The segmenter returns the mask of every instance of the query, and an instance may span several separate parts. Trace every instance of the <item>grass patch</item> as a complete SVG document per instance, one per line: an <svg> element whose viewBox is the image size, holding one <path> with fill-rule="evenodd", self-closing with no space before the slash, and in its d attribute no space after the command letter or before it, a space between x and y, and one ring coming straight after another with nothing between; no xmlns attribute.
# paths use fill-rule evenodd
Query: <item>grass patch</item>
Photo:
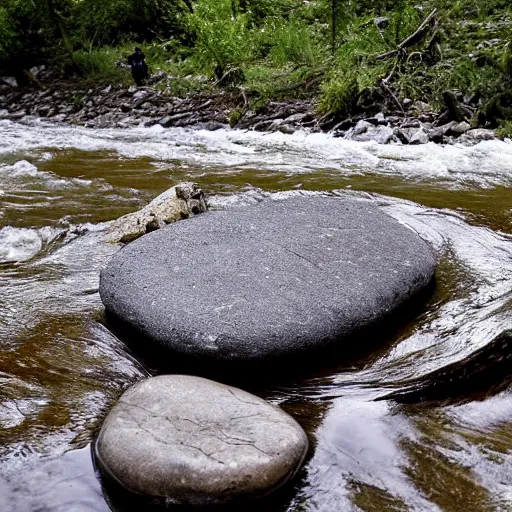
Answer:
<svg viewBox="0 0 512 512"><path fill-rule="evenodd" d="M512 139L512 120L507 120L502 123L500 127L496 130L496 135L501 138L508 138Z"/></svg>
<svg viewBox="0 0 512 512"><path fill-rule="evenodd" d="M117 48L106 47L99 49L94 49L89 52L82 50L75 52L73 56L76 63L83 74L83 86L122 85L126 85L132 82L130 71L119 66L119 62L124 62L126 59L123 54L124 48Z"/></svg>

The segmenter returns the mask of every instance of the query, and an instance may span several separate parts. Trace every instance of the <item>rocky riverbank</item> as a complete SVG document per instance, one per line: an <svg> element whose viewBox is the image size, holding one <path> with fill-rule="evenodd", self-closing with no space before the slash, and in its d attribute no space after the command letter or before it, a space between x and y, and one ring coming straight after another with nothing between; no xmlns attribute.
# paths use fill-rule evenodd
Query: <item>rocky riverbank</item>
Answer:
<svg viewBox="0 0 512 512"><path fill-rule="evenodd" d="M469 98L456 98L468 116L455 119L448 109L438 112L427 103L404 100L401 109L394 111L384 106L380 112L373 107L371 113L364 113L348 119L341 119L334 115L316 116L314 100L290 100L268 103L254 110L243 88L235 88L208 93L202 93L186 98L171 97L153 86L143 87L109 87L92 89L59 86L36 89L26 89L1 85L0 90L0 118L22 121L32 117L48 119L53 122L74 124L94 128L124 127L143 126L148 127L158 124L164 127L189 127L197 129L217 130L223 128L234 128L273 132L277 131L289 134L302 129L315 132L331 132L334 136L359 141L375 141L381 144L401 144L452 143L457 142L471 144L495 138L493 130L472 127L468 121L471 113L474 109Z"/></svg>

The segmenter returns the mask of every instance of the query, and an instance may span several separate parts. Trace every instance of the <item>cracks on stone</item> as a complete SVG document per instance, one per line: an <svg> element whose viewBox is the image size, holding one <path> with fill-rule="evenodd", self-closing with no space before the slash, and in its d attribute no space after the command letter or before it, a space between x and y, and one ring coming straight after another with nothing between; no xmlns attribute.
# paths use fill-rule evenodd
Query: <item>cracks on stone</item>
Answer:
<svg viewBox="0 0 512 512"><path fill-rule="evenodd" d="M236 421L242 419L246 419L256 417L258 417L262 415L259 413L255 413L253 414L247 415L235 416L231 418L230 419L231 422Z"/></svg>
<svg viewBox="0 0 512 512"><path fill-rule="evenodd" d="M199 447L185 443L181 442L180 444L199 451L209 458L220 464L225 465L225 462L215 457L214 458L214 454L218 452L218 450L208 453L206 451Z"/></svg>
<svg viewBox="0 0 512 512"><path fill-rule="evenodd" d="M169 419L167 417L163 416L152 411L138 404L134 404L121 399L118 402L118 404L122 404L131 407L138 408L154 417L161 417L167 419Z"/></svg>
<svg viewBox="0 0 512 512"><path fill-rule="evenodd" d="M309 263L318 269L325 272L325 269L324 269L306 257L290 249L280 245L279 246L287 252L288 252L295 255L301 259Z"/></svg>
<svg viewBox="0 0 512 512"><path fill-rule="evenodd" d="M181 441L175 442L169 441L160 437L154 432L142 426L140 422L133 418L133 420L140 429L148 434L156 440L161 443L168 446L184 446L193 449L197 450L208 458L220 464L225 465L223 461L213 456L218 450L210 453L207 452L202 448L198 446Z"/></svg>
<svg viewBox="0 0 512 512"><path fill-rule="evenodd" d="M236 395L233 390L228 388L228 391L234 398L243 403L255 406L260 407L260 404L255 402L250 401L241 399L241 398Z"/></svg>
<svg viewBox="0 0 512 512"><path fill-rule="evenodd" d="M257 446L253 440L249 439L238 438L234 436L229 435L219 428L219 432L227 439L219 439L227 444L238 446L249 446L255 449L265 455L270 457L273 455L263 450ZM227 440L241 441L239 442L231 442ZM219 436L214 436L217 437Z"/></svg>
<svg viewBox="0 0 512 512"><path fill-rule="evenodd" d="M316 263L312 261L303 255L278 243L277 244L274 240L270 240L264 239L268 242L275 246L279 247L285 251L294 255L310 264L323 272L327 272L327 271Z"/></svg>
<svg viewBox="0 0 512 512"><path fill-rule="evenodd" d="M199 427L201 427L201 425L199 422L192 420L188 418L182 417L176 417L176 421L184 421L189 422ZM170 418L166 416L167 421L171 421L171 419Z"/></svg>
<svg viewBox="0 0 512 512"><path fill-rule="evenodd" d="M123 399L118 402L129 407L133 407L140 410L154 418L166 420L174 430L184 435L189 438L195 435L204 438L215 438L223 444L233 446L245 446L250 447L268 457L274 456L258 447L252 439L242 437L238 437L223 430L221 426L217 424L205 424L186 417L178 417L172 418L168 416L156 413L138 404L129 403ZM161 437L153 431L143 426L142 422L133 417L129 418L136 424L138 428L148 434L156 440L161 443L168 446L184 446L198 451L208 458L219 464L225 465L226 463L214 455L223 451L222 448L209 452L203 448L192 443L188 439L172 441ZM260 404L245 400L236 395L234 391L228 388L229 393L237 400L245 404L259 407ZM230 424L237 420L261 416L260 412L255 414L242 415L231 418L227 418ZM175 423L180 421L189 423L199 428L190 431L180 427Z"/></svg>

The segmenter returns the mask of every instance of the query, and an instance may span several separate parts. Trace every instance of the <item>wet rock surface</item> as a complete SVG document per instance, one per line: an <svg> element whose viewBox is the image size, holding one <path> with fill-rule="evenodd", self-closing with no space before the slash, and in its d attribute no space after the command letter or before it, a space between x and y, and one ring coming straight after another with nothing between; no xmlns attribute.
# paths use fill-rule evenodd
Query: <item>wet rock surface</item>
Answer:
<svg viewBox="0 0 512 512"><path fill-rule="evenodd" d="M116 220L108 230L106 240L111 243L126 243L134 240L147 233L161 228L170 223L207 211L206 199L203 192L195 183L185 182L175 186L160 195L139 211L125 215Z"/></svg>
<svg viewBox="0 0 512 512"><path fill-rule="evenodd" d="M436 262L432 251L417 235L364 201L322 197L302 197L283 201L270 201L243 210L208 212L145 236L122 249L101 273L100 294L107 312L165 349L198 358L236 362L260 362L282 356L296 355L337 342L359 330L380 321L426 286L431 280Z"/></svg>
<svg viewBox="0 0 512 512"><path fill-rule="evenodd" d="M137 384L126 391L107 417L99 435L96 446L97 461L103 470L128 490L154 498L160 498L167 503L199 506L223 504L263 496L284 484L300 468L308 448L307 436L295 420L278 408L253 395L236 388L193 376L168 375L152 378Z"/></svg>

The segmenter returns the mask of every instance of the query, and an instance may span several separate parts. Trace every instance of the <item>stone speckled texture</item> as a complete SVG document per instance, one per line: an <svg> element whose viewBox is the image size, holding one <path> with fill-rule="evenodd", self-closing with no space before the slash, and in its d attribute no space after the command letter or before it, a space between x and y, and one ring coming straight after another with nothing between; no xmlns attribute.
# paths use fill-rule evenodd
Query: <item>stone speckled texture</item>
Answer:
<svg viewBox="0 0 512 512"><path fill-rule="evenodd" d="M263 496L278 488L296 473L303 461L308 448L307 436L295 420L278 408L242 390L197 377L176 375L156 377L140 382L125 392L104 422L96 444L96 454L100 467L128 490L154 498L160 498L168 503L201 506L221 504Z"/></svg>
<svg viewBox="0 0 512 512"><path fill-rule="evenodd" d="M281 201L270 201L246 209L208 212L149 234L130 244L117 253L101 274L100 295L108 312L165 348L184 354L205 359L255 362L302 352L336 342L362 328L367 327L382 319L428 285L434 273L436 260L432 250L413 232L379 210L369 202L327 197L303 197Z"/></svg>

